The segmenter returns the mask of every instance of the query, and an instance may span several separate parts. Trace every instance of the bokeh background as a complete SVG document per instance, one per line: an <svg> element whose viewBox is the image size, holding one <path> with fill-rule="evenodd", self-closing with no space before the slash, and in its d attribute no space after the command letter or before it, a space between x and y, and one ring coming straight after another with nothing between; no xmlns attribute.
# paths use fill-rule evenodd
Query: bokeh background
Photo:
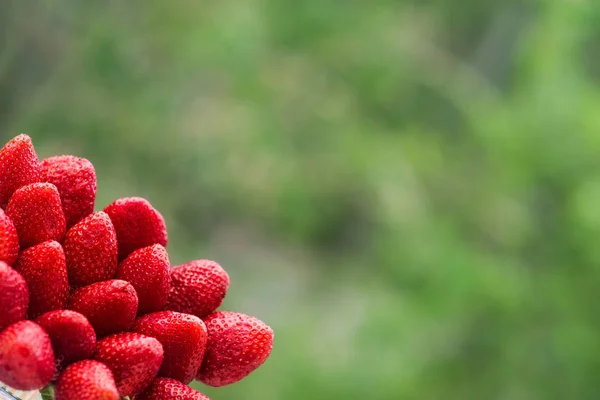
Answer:
<svg viewBox="0 0 600 400"><path fill-rule="evenodd" d="M0 2L0 137L3 142L22 131L31 135L41 157L68 152L91 159L99 176L98 210L119 196L144 195L165 215L170 231L169 254L174 265L196 258L216 258L231 274L232 286L224 307L259 316L277 331L274 352L266 364L245 381L222 389L199 388L215 399L498 400L597 399L600 388L600 5L597 1L426 0L179 0L147 1L7 0Z"/></svg>

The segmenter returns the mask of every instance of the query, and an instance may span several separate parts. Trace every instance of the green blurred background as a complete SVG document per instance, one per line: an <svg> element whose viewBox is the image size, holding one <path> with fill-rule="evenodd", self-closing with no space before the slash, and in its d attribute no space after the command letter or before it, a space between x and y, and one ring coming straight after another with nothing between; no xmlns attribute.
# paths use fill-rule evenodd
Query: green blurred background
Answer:
<svg viewBox="0 0 600 400"><path fill-rule="evenodd" d="M229 272L233 282L224 307L258 316L276 329L276 343L271 359L247 380L223 389L200 388L216 400L239 399L508 400L597 399L600 392L600 5L597 1L426 0L179 0L147 1L7 0L0 2L0 129L2 142L21 132L30 133L41 157L64 152L86 157L95 164L99 178L98 209L120 196L144 195L165 215L170 231L170 256L174 265L195 258L216 258Z"/></svg>

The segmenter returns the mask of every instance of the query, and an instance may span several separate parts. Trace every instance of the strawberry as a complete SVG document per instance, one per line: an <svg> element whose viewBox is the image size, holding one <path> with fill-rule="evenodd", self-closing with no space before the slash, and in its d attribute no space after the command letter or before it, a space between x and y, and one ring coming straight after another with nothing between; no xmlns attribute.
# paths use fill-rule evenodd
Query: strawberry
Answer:
<svg viewBox="0 0 600 400"><path fill-rule="evenodd" d="M26 248L48 240L55 240L60 242L65 234L66 228L65 218L62 209L59 193L55 186L49 183L36 183L24 186L15 191L9 202L5 212L13 222L18 234L20 241L21 248Z"/></svg>
<svg viewBox="0 0 600 400"><path fill-rule="evenodd" d="M167 252L164 247L159 244L154 245L136 250L127 256L119 265L116 277L131 283L136 290L139 301L138 314L143 314L163 310L169 296L170 282L170 277L169 272L170 264Z"/></svg>
<svg viewBox="0 0 600 400"><path fill-rule="evenodd" d="M216 310L221 304L227 292L230 282L228 274L218 263L208 260L195 260L174 268L171 271L171 290L166 309L195 315L201 318L205 317Z"/></svg>
<svg viewBox="0 0 600 400"><path fill-rule="evenodd" d="M137 333L125 332L106 337L98 342L95 359L107 365L112 372L119 392L121 396L134 396L148 387L157 374L163 359L163 348L159 341L154 338Z"/></svg>
<svg viewBox="0 0 600 400"><path fill-rule="evenodd" d="M191 382L199 368L204 354L207 337L206 328L202 320L195 316L171 311L162 311L143 316L137 319L133 331L156 338L162 344L164 351L164 359L158 376L169 377L187 384Z"/></svg>
<svg viewBox="0 0 600 400"><path fill-rule="evenodd" d="M51 380L55 373L55 361L50 339L44 330L34 322L26 320L14 323L0 333L0 381L17 390L35 390L46 386Z"/></svg>
<svg viewBox="0 0 600 400"><path fill-rule="evenodd" d="M39 160L34 148L30 137L24 134L20 134L7 143L0 151L0 207L5 208L12 194L21 187L29 184L43 181L43 176Z"/></svg>
<svg viewBox="0 0 600 400"><path fill-rule="evenodd" d="M55 400L119 400L119 396L113 376L109 368L105 365L97 361L91 360L84 360L71 365L64 370L57 380L54 388Z"/></svg>
<svg viewBox="0 0 600 400"><path fill-rule="evenodd" d="M2 261L0 261L0 331L12 324L26 318L29 301L29 291L25 280L22 275Z"/></svg>
<svg viewBox="0 0 600 400"><path fill-rule="evenodd" d="M47 241L24 250L19 257L15 265L15 269L21 273L27 282L30 294L30 301L28 311L29 318L34 318L48 311L65 308L69 292L66 264L64 252L60 244L55 241Z"/></svg>
<svg viewBox="0 0 600 400"><path fill-rule="evenodd" d="M92 357L95 351L96 345L96 336L93 328L85 316L77 312L69 310L55 310L44 314L35 320L48 334L51 340L57 364L58 369L61 370L72 363Z"/></svg>
<svg viewBox="0 0 600 400"><path fill-rule="evenodd" d="M170 378L157 378L152 383L142 394L136 396L135 400L178 400L182 399L191 400L210 400L210 398L205 395L178 381Z"/></svg>
<svg viewBox="0 0 600 400"><path fill-rule="evenodd" d="M12 221L1 208L0 210L0 261L4 261L9 265L13 265L18 256L19 248L19 241L16 229Z"/></svg>
<svg viewBox="0 0 600 400"><path fill-rule="evenodd" d="M244 378L265 362L272 350L274 337L272 329L264 323L256 318L239 313L223 311L214 313L204 319L208 333L208 340L206 352L202 366L196 378L208 386L219 387L234 383Z"/></svg>
<svg viewBox="0 0 600 400"><path fill-rule="evenodd" d="M85 217L93 212L95 202L97 187L96 173L93 165L89 160L69 155L63 155L48 158L42 161L42 170L46 181L55 185L59 191L66 220L67 229L71 227Z"/></svg>
<svg viewBox="0 0 600 400"><path fill-rule="evenodd" d="M128 255L135 250L155 244L159 244L166 248L168 240L165 222L161 214L145 199L138 197L131 197L118 199L104 209L104 210L110 217L114 225L117 235L119 246L119 260L123 260Z"/></svg>
<svg viewBox="0 0 600 400"><path fill-rule="evenodd" d="M67 233L64 240L64 245L70 284L74 287L79 287L102 281L112 279L116 272L118 263L117 254L118 249L116 233L110 219L105 212L96 212L86 217L71 228Z"/></svg>
<svg viewBox="0 0 600 400"><path fill-rule="evenodd" d="M94 328L98 337L102 337L117 332L129 330L133 324L137 313L138 303L137 295L132 285L127 282L120 280L109 280L85 286L74 291L71 295L68 302L68 308L84 315L89 321Z"/></svg>

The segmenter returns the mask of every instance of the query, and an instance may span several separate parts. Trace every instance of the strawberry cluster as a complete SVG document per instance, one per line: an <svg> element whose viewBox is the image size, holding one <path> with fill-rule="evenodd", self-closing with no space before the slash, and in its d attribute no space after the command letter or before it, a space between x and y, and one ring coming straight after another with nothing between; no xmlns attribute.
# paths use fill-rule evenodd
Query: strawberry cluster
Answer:
<svg viewBox="0 0 600 400"><path fill-rule="evenodd" d="M236 312L218 311L230 285L229 275L217 262L199 259L172 268L166 248L168 239L166 226L162 216L146 199L135 197L118 199L99 212L94 212L97 185L94 167L88 160L72 156L58 156L39 161L30 137L22 134L9 141L0 151L0 382L19 390L36 390L53 383L56 400L118 400L120 396L130 396L137 400L209 399L187 385L194 379L213 387L228 385L243 379L265 362L273 346L273 330L259 319Z"/></svg>

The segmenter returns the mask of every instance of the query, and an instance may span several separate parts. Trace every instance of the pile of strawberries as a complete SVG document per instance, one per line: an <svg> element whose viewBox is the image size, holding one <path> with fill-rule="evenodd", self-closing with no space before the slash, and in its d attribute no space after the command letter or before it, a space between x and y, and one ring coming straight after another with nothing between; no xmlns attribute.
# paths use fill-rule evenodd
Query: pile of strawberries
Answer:
<svg viewBox="0 0 600 400"><path fill-rule="evenodd" d="M0 382L19 390L37 390L52 384L56 400L118 400L120 396L141 400L160 399L209 399L187 385L194 379L213 387L228 385L243 379L265 362L272 349L274 332L262 321L240 313L218 310L230 285L229 275L215 261L197 260L172 268L166 251L167 231L163 217L146 199L135 197L118 199L101 211L94 212L97 185L94 167L88 160L70 155L51 157L40 162L29 136L21 134L8 142L0 151Z"/></svg>

